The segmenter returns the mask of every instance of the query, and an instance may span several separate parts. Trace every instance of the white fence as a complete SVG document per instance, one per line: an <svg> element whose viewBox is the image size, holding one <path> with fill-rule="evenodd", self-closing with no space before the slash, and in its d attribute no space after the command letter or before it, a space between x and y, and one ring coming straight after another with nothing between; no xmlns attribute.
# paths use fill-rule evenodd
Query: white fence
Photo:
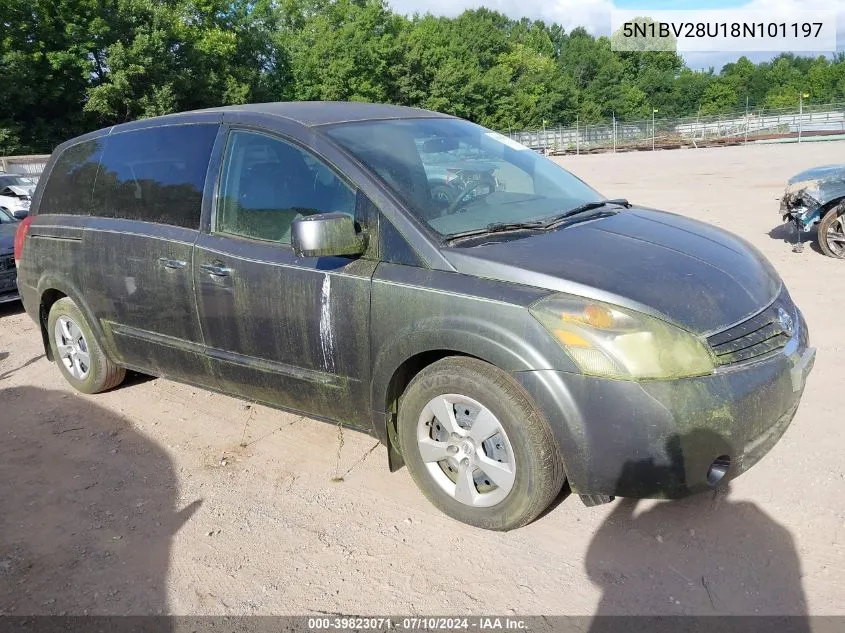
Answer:
<svg viewBox="0 0 845 633"><path fill-rule="evenodd" d="M0 172L14 173L26 176L38 180L45 167L50 155L31 155L29 156L16 156L0 157Z"/></svg>
<svg viewBox="0 0 845 633"><path fill-rule="evenodd" d="M752 111L723 116L696 117L631 121L613 120L609 122L583 125L577 122L575 127L555 127L506 133L513 139L534 149L562 153L588 151L620 151L634 149L666 149L685 146L696 147L712 145L784 140L807 141L845 135L845 104L829 104L825 106L787 110Z"/></svg>

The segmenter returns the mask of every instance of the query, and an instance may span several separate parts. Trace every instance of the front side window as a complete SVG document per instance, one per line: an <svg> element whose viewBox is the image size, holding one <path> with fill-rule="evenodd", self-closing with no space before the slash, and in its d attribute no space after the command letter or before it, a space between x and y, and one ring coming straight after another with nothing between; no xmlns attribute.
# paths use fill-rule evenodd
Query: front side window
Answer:
<svg viewBox="0 0 845 633"><path fill-rule="evenodd" d="M228 140L217 207L216 231L266 241L289 245L292 223L297 218L323 212L343 212L355 216L356 193L324 163L308 152L294 145L260 133L233 130Z"/></svg>
<svg viewBox="0 0 845 633"><path fill-rule="evenodd" d="M218 125L208 124L165 126L112 134L107 140L93 194L95 214L102 217L119 218L174 225L194 229L199 229L203 190L211 152L218 129Z"/></svg>
<svg viewBox="0 0 845 633"><path fill-rule="evenodd" d="M528 222L548 218L589 202L601 200L602 196L582 181L553 162L506 137L466 121L449 118L432 118L350 123L328 127L327 134L362 162L395 192L412 213L444 237L483 228L492 223Z"/></svg>

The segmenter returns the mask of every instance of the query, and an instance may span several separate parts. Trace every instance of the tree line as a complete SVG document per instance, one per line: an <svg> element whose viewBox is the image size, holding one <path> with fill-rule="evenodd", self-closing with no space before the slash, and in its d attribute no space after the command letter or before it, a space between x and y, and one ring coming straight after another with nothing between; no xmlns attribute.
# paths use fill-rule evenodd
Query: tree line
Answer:
<svg viewBox="0 0 845 633"><path fill-rule="evenodd" d="M447 112L502 131L606 120L648 118L656 108L662 116L707 115L753 107L795 107L801 93L818 103L845 99L845 56L809 58L784 53L770 62L755 64L744 57L718 70L692 70L676 52L612 52L610 38L593 36L580 27L567 33L560 25L526 19L514 20L487 9L470 10L454 18L419 15L408 17L392 12L384 0L5 0L0 7L0 154L49 152L58 143L89 130L142 117L220 105L283 100L359 100L394 103Z"/></svg>

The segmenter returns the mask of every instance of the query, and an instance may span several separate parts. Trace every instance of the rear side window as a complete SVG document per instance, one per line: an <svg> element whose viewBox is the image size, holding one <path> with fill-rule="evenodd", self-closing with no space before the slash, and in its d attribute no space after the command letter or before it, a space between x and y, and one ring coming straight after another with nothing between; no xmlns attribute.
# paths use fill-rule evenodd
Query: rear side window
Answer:
<svg viewBox="0 0 845 633"><path fill-rule="evenodd" d="M91 214L92 193L105 143L106 137L101 137L71 146L65 149L57 160L50 173L43 193L38 213L43 214L87 215Z"/></svg>
<svg viewBox="0 0 845 633"><path fill-rule="evenodd" d="M218 125L193 125L165 126L109 135L101 161L101 168L94 187L93 200L96 216L119 218L174 225L194 229L199 229L203 189L210 156Z"/></svg>

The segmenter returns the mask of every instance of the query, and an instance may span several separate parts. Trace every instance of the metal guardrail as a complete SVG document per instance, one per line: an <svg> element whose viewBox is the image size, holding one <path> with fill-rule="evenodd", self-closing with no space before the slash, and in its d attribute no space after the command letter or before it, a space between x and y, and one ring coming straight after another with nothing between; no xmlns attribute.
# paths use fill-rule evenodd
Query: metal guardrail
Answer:
<svg viewBox="0 0 845 633"><path fill-rule="evenodd" d="M632 121L613 120L604 123L508 132L507 136L531 148L556 153L641 150L751 143L793 138L798 141L820 140L826 136L845 134L845 104L827 104L822 106L805 107L787 110L752 111L719 116L653 119Z"/></svg>
<svg viewBox="0 0 845 633"><path fill-rule="evenodd" d="M30 155L28 156L14 156L0 157L0 172L13 173L29 177L37 180L42 174L50 155Z"/></svg>

